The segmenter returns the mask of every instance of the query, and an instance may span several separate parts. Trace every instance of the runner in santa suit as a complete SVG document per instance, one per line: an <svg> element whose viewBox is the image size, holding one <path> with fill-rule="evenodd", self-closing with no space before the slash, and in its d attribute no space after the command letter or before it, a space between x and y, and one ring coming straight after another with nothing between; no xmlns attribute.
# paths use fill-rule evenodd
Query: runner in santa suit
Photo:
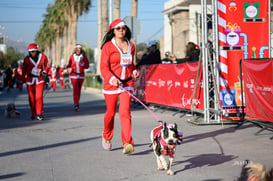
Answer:
<svg viewBox="0 0 273 181"><path fill-rule="evenodd" d="M54 64L53 63L50 69L48 75L50 76L49 80L50 78L50 85L55 93L56 88L56 84L57 76L58 73Z"/></svg>
<svg viewBox="0 0 273 181"><path fill-rule="evenodd" d="M43 114L43 94L44 86L45 84L42 76L43 74L47 74L49 67L48 60L46 56L40 52L38 50L38 45L34 43L30 43L28 47L29 55L25 57L23 64L22 69L23 82L25 82L27 86L28 93L29 99L29 103L31 110L32 114L31 119L33 120L37 114L37 120L42 120L44 119Z"/></svg>
<svg viewBox="0 0 273 181"><path fill-rule="evenodd" d="M20 90L18 91L22 91L23 85L22 69L20 66L17 68L16 76L17 88Z"/></svg>
<svg viewBox="0 0 273 181"><path fill-rule="evenodd" d="M68 65L65 67L70 68L71 68L70 78L73 88L73 93L74 109L75 111L79 111L79 103L81 92L81 90L84 79L85 74L84 73L84 69L88 69L89 67L89 62L82 50L82 46L80 44L76 44L75 49L75 51L70 57Z"/></svg>
<svg viewBox="0 0 273 181"><path fill-rule="evenodd" d="M104 79L103 91L107 108L104 119L104 127L103 134L102 145L105 150L111 150L112 147L111 140L113 136L114 126L114 118L117 106L118 98L120 103L119 108L119 112L121 127L121 135L123 146L123 153L126 154L132 153L134 150L134 144L133 140L131 136L131 116L130 107L131 99L130 95L126 92L119 88L119 85L125 89L132 92L133 91L134 79L138 78L139 74L136 69L134 64L134 60L135 48L134 44L130 42L131 36L131 32L130 30L123 20L117 19L111 23L107 33L104 37L102 47L100 69L101 67L101 73Z"/></svg>
<svg viewBox="0 0 273 181"><path fill-rule="evenodd" d="M60 77L60 83L61 89L64 89L64 85L63 80L64 68L62 64L61 68L60 68L58 73Z"/></svg>

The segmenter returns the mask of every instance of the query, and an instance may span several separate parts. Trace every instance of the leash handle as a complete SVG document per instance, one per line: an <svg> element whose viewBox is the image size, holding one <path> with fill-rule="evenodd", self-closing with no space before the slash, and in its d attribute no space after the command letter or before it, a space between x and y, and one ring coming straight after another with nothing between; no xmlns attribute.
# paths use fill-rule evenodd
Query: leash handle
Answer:
<svg viewBox="0 0 273 181"><path fill-rule="evenodd" d="M162 121L155 115L153 111L152 111L141 101L131 93L120 85L119 84L119 88L125 91L126 92L137 101L148 110L159 123L162 124Z"/></svg>

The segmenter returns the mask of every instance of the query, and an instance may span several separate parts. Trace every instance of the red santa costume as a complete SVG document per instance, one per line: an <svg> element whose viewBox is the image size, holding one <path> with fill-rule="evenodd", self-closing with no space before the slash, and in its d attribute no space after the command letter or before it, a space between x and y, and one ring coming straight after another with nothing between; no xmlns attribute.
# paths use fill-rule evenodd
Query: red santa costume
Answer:
<svg viewBox="0 0 273 181"><path fill-rule="evenodd" d="M37 119L39 120L43 120L43 92L45 83L44 82L42 75L43 72L47 73L49 68L48 60L46 56L38 51L38 45L33 43L28 46L29 55L25 57L22 68L22 74L25 84L26 82L28 93L29 99L29 103L31 110L32 114L31 119L34 119L37 113ZM35 53L35 55L33 58L33 53Z"/></svg>
<svg viewBox="0 0 273 181"><path fill-rule="evenodd" d="M59 73L58 71L60 78L60 83L61 89L64 89L63 76L64 70L63 66L59 69Z"/></svg>
<svg viewBox="0 0 273 181"><path fill-rule="evenodd" d="M56 87L57 73L58 73L55 66L54 65L53 63L52 66L50 69L48 75L49 73L50 79L49 77L50 81L50 85L55 93Z"/></svg>
<svg viewBox="0 0 273 181"><path fill-rule="evenodd" d="M105 150L110 150L112 145L111 146L110 140L112 139L114 130L114 118L116 111L118 98L120 102L119 108L119 112L121 127L122 128L121 133L122 142L125 148L125 144L135 145L131 136L131 115L130 110L131 98L129 94L118 87L113 85L113 81L117 79L122 83L123 88L129 91L133 91L134 82L132 78L134 72L138 72L137 71L133 62L134 62L135 47L133 43L129 42L125 37L128 47L128 51L124 53L122 51L118 46L114 36L110 41L106 42L103 46L101 54L101 62L100 66L102 75L104 79L103 91L107 108L104 119L104 123L103 140L102 144ZM113 29L121 26L125 26L125 22L119 19L112 22L109 27L108 34ZM127 31L130 31L126 25ZM128 153L133 152L133 149L129 152Z"/></svg>
<svg viewBox="0 0 273 181"><path fill-rule="evenodd" d="M22 72L22 68L19 66L17 69L16 75L17 87L20 91L22 91L23 85L23 79Z"/></svg>
<svg viewBox="0 0 273 181"><path fill-rule="evenodd" d="M84 74L84 69L88 69L89 67L89 62L86 56L81 52L78 55L75 51L70 57L68 65L65 67L70 68L71 68L70 78L73 88L73 98L75 111L78 111L79 109L79 103L81 92L82 85L84 80L85 72ZM80 44L76 44L75 50L76 49L82 49L82 47Z"/></svg>

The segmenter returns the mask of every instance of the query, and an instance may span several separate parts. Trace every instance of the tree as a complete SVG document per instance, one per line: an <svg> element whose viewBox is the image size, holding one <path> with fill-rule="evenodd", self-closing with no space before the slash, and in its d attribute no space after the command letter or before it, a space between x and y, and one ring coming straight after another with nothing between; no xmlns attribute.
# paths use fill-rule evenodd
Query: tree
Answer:
<svg viewBox="0 0 273 181"><path fill-rule="evenodd" d="M108 28L108 0L98 0L98 48L98 52L97 69L97 74L100 74L100 63L101 45L103 37L107 32Z"/></svg>
<svg viewBox="0 0 273 181"><path fill-rule="evenodd" d="M5 55L4 53L0 51L0 69L5 68L9 65L13 66L11 67L13 68L18 66L17 61L24 58L24 54L17 52L13 47L9 47L8 46L7 51Z"/></svg>
<svg viewBox="0 0 273 181"><path fill-rule="evenodd" d="M114 20L117 19L121 18L120 17L120 0L114 0L114 4L113 17Z"/></svg>
<svg viewBox="0 0 273 181"><path fill-rule="evenodd" d="M78 17L84 13L88 12L91 2L90 0L55 0L55 3L47 8L47 12L44 16L44 20L42 25L39 31L36 35L36 41L39 45L41 50L47 53L47 54L51 59L54 63L60 65L62 56L66 62L67 61L76 43L77 31L77 25ZM64 46L62 49L62 44Z"/></svg>

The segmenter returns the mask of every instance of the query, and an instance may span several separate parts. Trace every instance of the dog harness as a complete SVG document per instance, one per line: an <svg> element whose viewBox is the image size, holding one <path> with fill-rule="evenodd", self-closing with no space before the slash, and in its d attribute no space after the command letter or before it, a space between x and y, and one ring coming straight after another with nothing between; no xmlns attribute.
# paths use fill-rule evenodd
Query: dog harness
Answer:
<svg viewBox="0 0 273 181"><path fill-rule="evenodd" d="M158 138L159 142L163 147L163 151L162 154L164 154L166 156L174 157L175 155L174 150L176 147L176 142L174 145L170 145L165 142L161 135L161 131L164 129L163 126L164 125L160 125L156 127L153 131L153 140L156 140L154 139ZM179 135L180 131L178 131L178 137L182 137L181 138L184 136L181 134L180 133ZM173 128L172 125L168 125L168 127ZM154 143L154 141L152 142Z"/></svg>

